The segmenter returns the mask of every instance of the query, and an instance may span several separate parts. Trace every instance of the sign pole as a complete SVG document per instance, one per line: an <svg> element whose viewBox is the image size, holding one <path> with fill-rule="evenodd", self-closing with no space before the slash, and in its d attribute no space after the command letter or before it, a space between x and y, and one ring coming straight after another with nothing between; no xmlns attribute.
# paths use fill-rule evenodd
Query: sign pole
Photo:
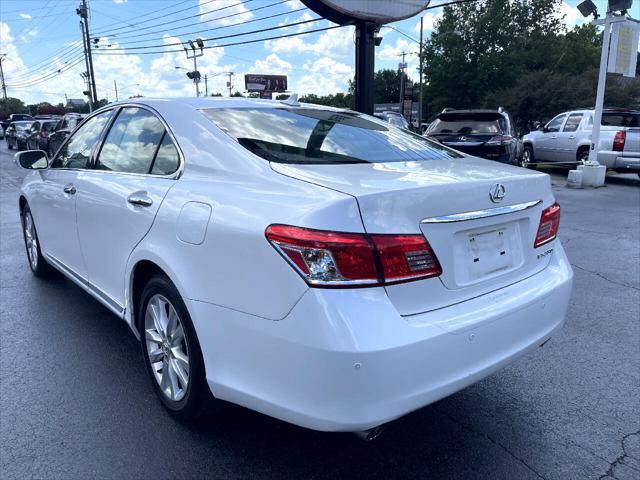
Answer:
<svg viewBox="0 0 640 480"><path fill-rule="evenodd" d="M373 87L375 52L374 33L376 26L373 22L359 21L356 24L356 63L355 86L355 110L367 114L373 114L374 95Z"/></svg>
<svg viewBox="0 0 640 480"><path fill-rule="evenodd" d="M600 63L596 100L591 139L591 145L589 155L589 164L596 166L600 165L597 158L602 117L608 60L611 31L611 27L612 11L607 11L604 24L603 41Z"/></svg>

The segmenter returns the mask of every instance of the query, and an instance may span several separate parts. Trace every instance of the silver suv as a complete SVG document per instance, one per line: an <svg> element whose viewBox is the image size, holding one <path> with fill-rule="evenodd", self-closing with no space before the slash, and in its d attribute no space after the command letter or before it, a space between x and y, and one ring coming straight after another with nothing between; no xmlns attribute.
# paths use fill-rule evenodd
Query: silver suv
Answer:
<svg viewBox="0 0 640 480"><path fill-rule="evenodd" d="M540 130L529 133L523 137L524 147L522 162L523 166L530 166L538 162L553 162L570 164L583 163L588 159L593 122L594 110L575 110L558 114ZM604 109L602 118L600 138L597 158L599 163L620 172L632 172L640 174L640 111L625 109Z"/></svg>

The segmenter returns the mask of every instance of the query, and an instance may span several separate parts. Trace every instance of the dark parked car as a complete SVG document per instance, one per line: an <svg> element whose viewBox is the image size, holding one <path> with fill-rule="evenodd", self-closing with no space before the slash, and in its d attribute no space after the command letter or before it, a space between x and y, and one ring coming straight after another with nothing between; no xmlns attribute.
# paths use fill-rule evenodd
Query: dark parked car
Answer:
<svg viewBox="0 0 640 480"><path fill-rule="evenodd" d="M425 135L455 149L468 154L504 163L519 164L522 156L522 142L517 137L511 117L504 109L500 108L496 110L456 110L448 108L442 111L429 126Z"/></svg>
<svg viewBox="0 0 640 480"><path fill-rule="evenodd" d="M51 158L67 137L84 118L86 116L81 114L71 113L63 116L61 120L59 120L54 130L49 134L48 141L48 149L46 151Z"/></svg>
<svg viewBox="0 0 640 480"><path fill-rule="evenodd" d="M5 119L1 121L3 129L6 131L10 124L14 122L21 121L32 121L34 120L32 116L27 114L11 114L10 116Z"/></svg>
<svg viewBox="0 0 640 480"><path fill-rule="evenodd" d="M5 131L5 139L8 149L13 149L14 147L18 150L22 150L27 148L26 141L32 121L15 121L10 124Z"/></svg>
<svg viewBox="0 0 640 480"><path fill-rule="evenodd" d="M49 134L54 131L59 122L56 120L35 120L32 124L29 130L29 134L27 138L27 150L42 150L49 153Z"/></svg>

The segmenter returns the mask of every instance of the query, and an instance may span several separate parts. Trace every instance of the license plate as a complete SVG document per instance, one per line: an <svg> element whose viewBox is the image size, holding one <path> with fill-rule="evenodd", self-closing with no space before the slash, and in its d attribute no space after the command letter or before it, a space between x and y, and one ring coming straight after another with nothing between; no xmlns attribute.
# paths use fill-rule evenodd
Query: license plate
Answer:
<svg viewBox="0 0 640 480"><path fill-rule="evenodd" d="M471 234L466 237L467 257L466 262L469 275L469 280L473 281L492 276L509 269L513 267L514 252L513 251L513 230L509 228L504 228L487 232Z"/></svg>

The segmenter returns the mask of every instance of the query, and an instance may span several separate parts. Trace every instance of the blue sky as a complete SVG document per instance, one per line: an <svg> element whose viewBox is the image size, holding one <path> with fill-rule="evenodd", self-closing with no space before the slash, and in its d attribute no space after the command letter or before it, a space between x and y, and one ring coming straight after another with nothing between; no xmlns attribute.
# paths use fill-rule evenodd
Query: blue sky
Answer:
<svg viewBox="0 0 640 480"><path fill-rule="evenodd" d="M193 69L183 51L146 55L139 53L180 48L166 45L200 37L208 38L239 33L314 19L318 16L296 0L250 0L238 5L242 0L89 0L91 35L100 38L94 59L99 98L115 99L114 83L116 79L121 97L137 94L148 96L181 96L194 94L194 87L178 67ZM9 94L30 103L39 101L64 102L65 94L70 98L80 98L85 87L79 73L86 70L82 58L79 18L74 12L80 0L3 0L0 4L0 53L6 54L3 64ZM244 73L273 73L289 75L289 90L303 94L310 93L325 94L348 90L348 80L354 76L354 33L351 26L289 38L243 45L207 49L198 62L199 71L210 76L209 91L227 93L225 72L234 71L233 90L244 90ZM409 75L416 77L418 43L420 15L424 17L425 37L429 35L442 10L430 9L415 17L391 24L396 29L382 28L383 43L376 50L376 68L397 68L401 53L406 50ZM326 19L261 34L207 41L207 46L332 26ZM577 0L569 0L560 7L569 26L584 21L576 9ZM136 50L115 50L154 45L165 46ZM100 52L121 53L125 55L107 55ZM596 1L600 8L604 8L605 1ZM434 6L447 0L433 0Z"/></svg>

